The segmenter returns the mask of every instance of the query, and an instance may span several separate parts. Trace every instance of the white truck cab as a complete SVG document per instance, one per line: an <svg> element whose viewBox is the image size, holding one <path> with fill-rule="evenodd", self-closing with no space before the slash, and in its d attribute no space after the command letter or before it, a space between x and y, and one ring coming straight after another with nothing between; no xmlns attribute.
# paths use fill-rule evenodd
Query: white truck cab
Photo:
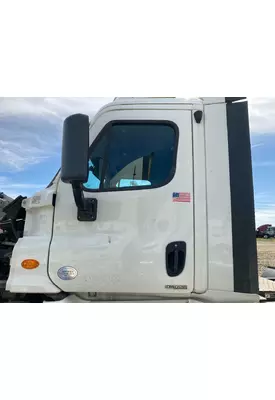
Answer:
<svg viewBox="0 0 275 400"><path fill-rule="evenodd" d="M12 293L38 293L60 301L111 301L251 302L259 302L252 174L247 100L243 98L206 98L188 99L166 98L116 98L114 102L103 107L91 121L86 115L78 114L68 117L64 123L61 170L46 189L23 201L22 205L26 211L24 234L17 242L12 253L10 273L5 289Z"/></svg>

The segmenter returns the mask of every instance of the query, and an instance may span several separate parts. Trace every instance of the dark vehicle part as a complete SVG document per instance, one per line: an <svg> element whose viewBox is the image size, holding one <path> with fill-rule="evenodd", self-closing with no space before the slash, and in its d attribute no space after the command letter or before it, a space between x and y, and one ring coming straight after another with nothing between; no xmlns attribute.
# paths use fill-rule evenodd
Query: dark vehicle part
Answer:
<svg viewBox="0 0 275 400"><path fill-rule="evenodd" d="M262 231L256 230L256 238L263 238L264 234Z"/></svg>
<svg viewBox="0 0 275 400"><path fill-rule="evenodd" d="M19 196L14 200L10 198L3 193L0 193L0 232L0 288L1 302L10 301L7 299L19 297L13 294L9 294L5 292L5 285L9 275L10 267L10 261L13 249L14 246L18 239L23 236L25 217L26 213L24 208L22 208L22 201L26 198L22 196Z"/></svg>

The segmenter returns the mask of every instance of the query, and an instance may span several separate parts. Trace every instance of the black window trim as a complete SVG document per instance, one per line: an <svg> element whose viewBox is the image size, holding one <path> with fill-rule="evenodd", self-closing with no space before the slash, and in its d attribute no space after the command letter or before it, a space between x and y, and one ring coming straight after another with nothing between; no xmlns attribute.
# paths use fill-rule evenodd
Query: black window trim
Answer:
<svg viewBox="0 0 275 400"><path fill-rule="evenodd" d="M46 189L51 187L53 184L58 175L61 170L61 169L60 167L50 182L46 187Z"/></svg>
<svg viewBox="0 0 275 400"><path fill-rule="evenodd" d="M89 151L89 160L92 153L97 144L105 134L107 137L107 143L108 141L108 136L111 128L115 125L131 124L134 125L140 124L163 125L170 126L174 130L175 136L175 146L173 158L173 162L170 174L166 180L159 185L154 185L134 186L119 188L106 188L92 189L86 188L82 183L82 190L86 192L100 193L107 192L111 192L134 191L141 190L156 189L168 185L173 179L175 175L176 171L177 159L178 153L179 133L179 129L176 123L172 121L168 120L149 120L143 119L135 120L131 119L127 120L123 119L124 120L114 120L107 123L102 129L96 138L91 145Z"/></svg>

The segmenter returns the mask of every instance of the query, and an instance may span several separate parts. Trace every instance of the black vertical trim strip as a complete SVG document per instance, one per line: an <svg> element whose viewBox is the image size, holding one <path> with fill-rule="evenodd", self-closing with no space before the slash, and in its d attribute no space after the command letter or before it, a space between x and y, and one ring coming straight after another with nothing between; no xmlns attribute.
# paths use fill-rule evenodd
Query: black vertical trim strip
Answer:
<svg viewBox="0 0 275 400"><path fill-rule="evenodd" d="M56 201L56 193L54 193L52 199L52 206L55 207Z"/></svg>
<svg viewBox="0 0 275 400"><path fill-rule="evenodd" d="M252 168L250 135L248 109L248 103L244 102L232 103L226 104L229 153L230 184L231 192L232 233L233 249L234 275L234 291L242 293L258 293L259 290L257 260L257 253L255 229L255 220L254 197Z"/></svg>
<svg viewBox="0 0 275 400"><path fill-rule="evenodd" d="M237 101L244 100L247 98L245 97L225 97L225 101L228 103Z"/></svg>

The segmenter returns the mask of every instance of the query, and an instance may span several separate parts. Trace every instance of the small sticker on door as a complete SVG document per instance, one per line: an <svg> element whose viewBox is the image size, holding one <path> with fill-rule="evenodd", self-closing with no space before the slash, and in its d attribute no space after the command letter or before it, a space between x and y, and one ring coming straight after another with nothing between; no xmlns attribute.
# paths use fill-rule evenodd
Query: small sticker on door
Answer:
<svg viewBox="0 0 275 400"><path fill-rule="evenodd" d="M191 194L188 192L174 192L172 196L172 201L176 203L190 203L191 201Z"/></svg>

